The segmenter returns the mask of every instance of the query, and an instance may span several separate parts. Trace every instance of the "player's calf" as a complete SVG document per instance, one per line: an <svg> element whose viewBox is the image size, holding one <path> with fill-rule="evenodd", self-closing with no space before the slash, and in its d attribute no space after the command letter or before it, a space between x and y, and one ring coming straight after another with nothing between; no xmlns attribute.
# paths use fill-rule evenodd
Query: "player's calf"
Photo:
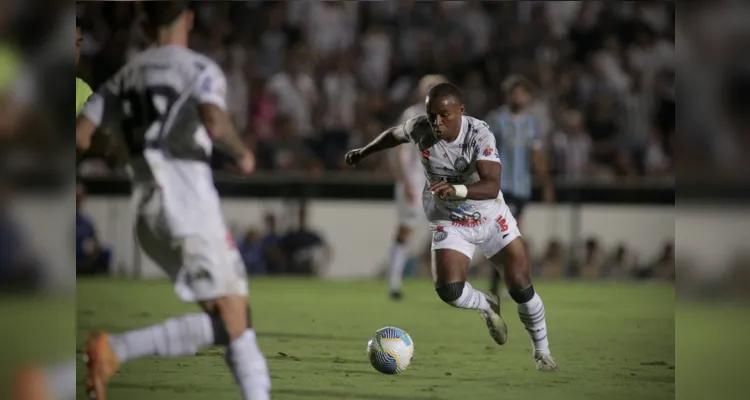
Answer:
<svg viewBox="0 0 750 400"><path fill-rule="evenodd" d="M228 296L217 300L205 306L216 310L224 323L228 340L225 356L225 360L231 371L235 380L239 387L244 400L265 400L270 398L270 378L266 360L257 343L255 331L251 328L250 310L245 297L237 296Z"/></svg>
<svg viewBox="0 0 750 400"><path fill-rule="evenodd" d="M550 355L548 336L546 324L546 314L544 305L540 296L536 293L531 281L529 268L524 245L520 238L513 241L492 258L493 263L504 266L505 278L510 297L517 303L519 317L529 335L533 345L534 356L539 370L544 371L555 371L557 367Z"/></svg>

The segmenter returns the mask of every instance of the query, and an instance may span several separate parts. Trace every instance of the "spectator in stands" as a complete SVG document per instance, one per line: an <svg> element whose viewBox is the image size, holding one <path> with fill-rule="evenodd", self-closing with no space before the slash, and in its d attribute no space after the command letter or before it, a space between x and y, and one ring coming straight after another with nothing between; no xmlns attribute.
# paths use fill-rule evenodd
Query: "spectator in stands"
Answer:
<svg viewBox="0 0 750 400"><path fill-rule="evenodd" d="M578 267L578 277L587 280L600 278L602 273L603 265L603 250L599 242L596 238L590 238L585 241L583 252L583 258Z"/></svg>
<svg viewBox="0 0 750 400"><path fill-rule="evenodd" d="M314 134L313 117L314 110L318 103L318 91L314 79L307 72L302 69L304 58L304 53L302 47L298 46L289 50L285 58L283 70L273 76L268 83L268 89L275 99L278 114L288 116L293 120L296 127L296 134L303 138L309 138Z"/></svg>
<svg viewBox="0 0 750 400"><path fill-rule="evenodd" d="M635 175L635 171L632 166L632 161L630 157L629 152L622 148L621 144L619 127L615 119L613 100L603 95L599 95L594 100L590 107L586 124L587 130L592 138L592 160L601 170L621 176L631 176Z"/></svg>
<svg viewBox="0 0 750 400"><path fill-rule="evenodd" d="M245 233L241 239L237 243L237 248L242 258L246 271L250 275L265 275L268 273L268 269L264 255L263 243L260 234L254 229L250 228Z"/></svg>
<svg viewBox="0 0 750 400"><path fill-rule="evenodd" d="M552 157L557 175L562 178L572 180L580 180L590 176L592 171L591 159L592 147L592 141L584 127L582 114L576 110L566 110L562 112L562 131L559 131L552 135Z"/></svg>
<svg viewBox="0 0 750 400"><path fill-rule="evenodd" d="M355 75L355 58L352 54L342 53L336 61L336 67L325 75L322 82L322 89L325 111L323 118L323 132L320 138L322 160L328 161L328 168L335 169L347 150L350 136L356 124L357 86Z"/></svg>
<svg viewBox="0 0 750 400"><path fill-rule="evenodd" d="M560 241L555 239L549 241L546 249L541 259L540 264L541 275L546 279L561 279L566 277L566 267L565 252Z"/></svg>
<svg viewBox="0 0 750 400"><path fill-rule="evenodd" d="M631 277L636 266L636 260L634 256L624 243L620 243L614 250L603 264L602 266L601 277L605 279L610 279L623 280Z"/></svg>
<svg viewBox="0 0 750 400"><path fill-rule="evenodd" d="M265 144L259 153L260 163L264 168L268 169L290 171L323 171L323 166L312 151L297 133L296 126L293 118L282 115L275 118L275 129L276 137L270 142Z"/></svg>
<svg viewBox="0 0 750 400"><path fill-rule="evenodd" d="M289 231L281 240L280 247L284 255L284 272L292 274L307 275L313 275L323 271L330 263L332 259L332 249L323 238L309 227L308 222L306 205L301 205L299 211L298 226L294 229Z"/></svg>
<svg viewBox="0 0 750 400"><path fill-rule="evenodd" d="M261 239L264 260L269 274L280 273L283 262L283 255L280 248L281 238L278 232L276 215L269 213L264 216L265 227L265 231Z"/></svg>
<svg viewBox="0 0 750 400"><path fill-rule="evenodd" d="M109 274L112 256L111 249L101 244L97 236L97 233L92 219L87 216L83 213L82 207L85 197L85 189L82 183L77 183L76 190L76 272L80 275L92 275Z"/></svg>

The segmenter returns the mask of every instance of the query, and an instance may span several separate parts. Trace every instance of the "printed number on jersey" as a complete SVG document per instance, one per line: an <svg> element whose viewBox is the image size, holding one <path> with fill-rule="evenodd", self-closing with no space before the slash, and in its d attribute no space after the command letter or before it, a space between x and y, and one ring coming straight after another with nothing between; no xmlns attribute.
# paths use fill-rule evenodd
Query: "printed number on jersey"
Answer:
<svg viewBox="0 0 750 400"><path fill-rule="evenodd" d="M121 94L121 101L123 120L123 134L131 154L140 156L145 148L157 147L164 133L164 123L172 107L179 96L173 88L167 87L151 87L141 92L130 89Z"/></svg>

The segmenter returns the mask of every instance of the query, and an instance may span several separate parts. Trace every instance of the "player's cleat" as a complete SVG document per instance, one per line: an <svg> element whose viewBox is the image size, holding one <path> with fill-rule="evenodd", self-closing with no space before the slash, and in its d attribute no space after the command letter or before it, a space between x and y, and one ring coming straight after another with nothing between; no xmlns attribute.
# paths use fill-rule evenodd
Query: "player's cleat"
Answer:
<svg viewBox="0 0 750 400"><path fill-rule="evenodd" d="M559 370L553 358L549 355L544 354L540 354L535 356L536 368L538 371L547 372L554 372Z"/></svg>
<svg viewBox="0 0 750 400"><path fill-rule="evenodd" d="M403 294L402 292L398 290L393 290L395 291L391 291L389 294L390 299L395 301L399 301L403 299Z"/></svg>
<svg viewBox="0 0 750 400"><path fill-rule="evenodd" d="M485 320L491 336L497 344L502 345L507 342L508 334L508 327L500 315L499 299L495 295L487 293L485 295L487 300L492 310L488 312L482 312L482 315Z"/></svg>
<svg viewBox="0 0 750 400"><path fill-rule="evenodd" d="M109 342L109 335L102 332L91 334L86 342L84 350L84 361L86 364L86 369L85 382L89 399L106 400L106 387L109 380L119 369L119 362Z"/></svg>
<svg viewBox="0 0 750 400"><path fill-rule="evenodd" d="M13 400L50 400L53 398L46 378L44 372L41 368L32 367L28 367L21 370L16 376L13 383Z"/></svg>

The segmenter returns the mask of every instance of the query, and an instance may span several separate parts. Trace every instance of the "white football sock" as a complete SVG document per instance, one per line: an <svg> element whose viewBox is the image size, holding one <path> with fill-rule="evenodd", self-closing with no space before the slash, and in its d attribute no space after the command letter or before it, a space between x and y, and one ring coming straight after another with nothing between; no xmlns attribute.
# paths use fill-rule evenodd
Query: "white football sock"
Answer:
<svg viewBox="0 0 750 400"><path fill-rule="evenodd" d="M265 400L270 399L271 382L265 357L262 353L257 344L254 330L248 329L239 337L231 342L227 348L225 359L234 377L236 382L240 387L243 400Z"/></svg>
<svg viewBox="0 0 750 400"><path fill-rule="evenodd" d="M110 342L118 359L121 363L147 356L156 356L169 357L195 355L199 349L214 345L214 336L210 317L205 313L194 313L167 320L163 323L123 333L110 336Z"/></svg>
<svg viewBox="0 0 750 400"><path fill-rule="evenodd" d="M57 398L62 399L60 400L74 399L76 395L76 362L74 358L68 362L60 364L48 366L45 370L50 389L51 392L56 394Z"/></svg>
<svg viewBox="0 0 750 400"><path fill-rule="evenodd" d="M482 311L490 311L490 306L486 298L485 293L474 288L468 282L464 282L463 290L458 300L448 303L455 307L469 309L474 309Z"/></svg>
<svg viewBox="0 0 750 400"><path fill-rule="evenodd" d="M391 248L389 272L389 289L392 291L397 291L401 289L406 260L406 245L402 243L394 242Z"/></svg>
<svg viewBox="0 0 750 400"><path fill-rule="evenodd" d="M531 300L525 303L517 305L518 309L519 317L530 337L534 351L535 357L540 354L550 355L548 336L545 317L545 309L542 300L539 295L535 293Z"/></svg>

